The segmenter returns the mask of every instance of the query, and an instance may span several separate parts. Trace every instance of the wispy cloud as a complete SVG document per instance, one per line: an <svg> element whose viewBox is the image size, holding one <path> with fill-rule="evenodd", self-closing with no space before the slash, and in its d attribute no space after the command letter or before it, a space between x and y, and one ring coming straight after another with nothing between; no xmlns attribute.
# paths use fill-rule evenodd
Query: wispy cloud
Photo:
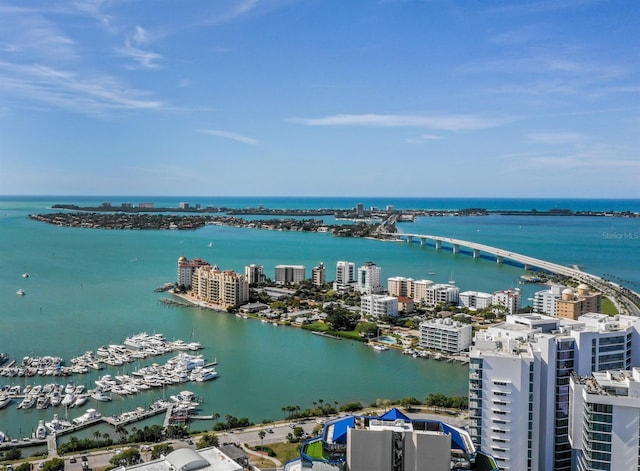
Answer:
<svg viewBox="0 0 640 471"><path fill-rule="evenodd" d="M428 141L440 140L444 139L444 137L439 135L429 134L423 134L423 135L412 137L407 138L406 137L405 142L411 144L421 144Z"/></svg>
<svg viewBox="0 0 640 471"><path fill-rule="evenodd" d="M237 133L223 130L213 129L198 129L197 132L204 134L220 137L238 142L245 144L252 145L258 145L259 141L253 138Z"/></svg>
<svg viewBox="0 0 640 471"><path fill-rule="evenodd" d="M0 62L0 88L10 97L26 99L36 104L75 111L85 114L98 114L110 110L143 110L160 109L164 107L163 102L147 99L148 93L136 89L128 88L114 77L104 75L100 76L83 77L76 72L58 69L38 64L32 65L19 65L12 63Z"/></svg>
<svg viewBox="0 0 640 471"><path fill-rule="evenodd" d="M545 144L555 145L566 144L573 144L580 143L586 140L586 136L578 133L566 132L540 132L536 133L531 133L526 136L530 141Z"/></svg>
<svg viewBox="0 0 640 471"><path fill-rule="evenodd" d="M140 67L148 69L156 69L160 66L155 62L163 58L160 54L143 50L141 46L149 44L150 39L147 30L139 25L135 27L133 34L126 38L124 47L118 49L119 54L132 59L138 63Z"/></svg>
<svg viewBox="0 0 640 471"><path fill-rule="evenodd" d="M358 126L381 127L407 127L431 129L446 131L454 131L475 130L496 127L506 123L506 119L496 119L481 117L473 115L395 115L373 114L340 114L319 118L291 118L289 122L312 126Z"/></svg>

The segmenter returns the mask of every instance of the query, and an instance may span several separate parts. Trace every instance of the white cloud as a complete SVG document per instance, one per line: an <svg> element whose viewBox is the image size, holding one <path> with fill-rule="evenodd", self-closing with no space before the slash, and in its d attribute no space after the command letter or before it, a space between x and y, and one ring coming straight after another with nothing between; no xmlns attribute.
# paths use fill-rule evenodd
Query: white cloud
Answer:
<svg viewBox="0 0 640 471"><path fill-rule="evenodd" d="M311 126L359 126L382 127L408 127L432 129L447 131L457 131L482 129L496 127L504 124L506 120L491 119L472 115L398 115L366 114L342 114L318 118L293 118L288 121Z"/></svg>
<svg viewBox="0 0 640 471"><path fill-rule="evenodd" d="M564 132L539 132L537 133L532 133L527 135L527 138L531 141L544 144L557 145L561 144L578 143L585 141L586 136L578 133Z"/></svg>
<svg viewBox="0 0 640 471"><path fill-rule="evenodd" d="M37 64L33 65L21 65L5 62L0 62L0 91L4 91L6 97L26 99L36 104L51 106L55 108L70 110L86 114L95 114L116 109L125 109L129 110L142 109L160 109L164 107L161 102L144 98L148 94L140 90L128 88L114 77L104 75L88 77L81 76L78 73Z"/></svg>
<svg viewBox="0 0 640 471"><path fill-rule="evenodd" d="M197 131L200 133L220 137L236 141L242 143L250 145L258 145L259 141L253 138L246 136L233 132L223 130L211 129L198 129Z"/></svg>
<svg viewBox="0 0 640 471"><path fill-rule="evenodd" d="M429 134L423 134L423 135L407 138L406 137L405 142L412 144L421 144L427 141L440 140L444 139L444 137L439 135Z"/></svg>

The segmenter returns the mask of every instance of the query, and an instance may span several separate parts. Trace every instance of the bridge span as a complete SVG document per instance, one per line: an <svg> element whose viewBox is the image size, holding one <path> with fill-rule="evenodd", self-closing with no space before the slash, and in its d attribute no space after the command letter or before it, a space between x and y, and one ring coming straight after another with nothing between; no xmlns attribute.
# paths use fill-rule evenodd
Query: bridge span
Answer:
<svg viewBox="0 0 640 471"><path fill-rule="evenodd" d="M538 269L569 277L581 283L585 283L598 290L614 302L620 312L631 315L640 316L640 295L623 286L600 277L577 269L539 259L511 251L469 241L447 237L421 234L391 233L379 233L379 235L405 241L409 243L419 242L422 246L427 246L430 241L438 251L444 244L448 245L453 253L460 253L460 247L467 249L474 258L488 255L495 258L497 263L502 263L506 260L516 263L526 269Z"/></svg>

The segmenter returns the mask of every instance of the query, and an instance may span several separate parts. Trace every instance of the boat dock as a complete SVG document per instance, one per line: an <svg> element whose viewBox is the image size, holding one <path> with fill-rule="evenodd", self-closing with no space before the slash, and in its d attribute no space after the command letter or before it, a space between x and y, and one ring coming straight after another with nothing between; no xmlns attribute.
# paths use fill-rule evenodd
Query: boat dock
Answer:
<svg viewBox="0 0 640 471"><path fill-rule="evenodd" d="M173 408L170 406L160 406L150 410L140 410L140 408L130 412L123 413L118 416L102 417L98 419L115 427L122 425L127 425L162 413Z"/></svg>

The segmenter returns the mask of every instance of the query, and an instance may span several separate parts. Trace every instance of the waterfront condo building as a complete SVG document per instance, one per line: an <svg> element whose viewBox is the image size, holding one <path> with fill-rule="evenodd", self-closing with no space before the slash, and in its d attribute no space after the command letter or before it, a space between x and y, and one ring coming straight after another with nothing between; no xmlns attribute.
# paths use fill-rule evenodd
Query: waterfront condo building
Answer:
<svg viewBox="0 0 640 471"><path fill-rule="evenodd" d="M419 344L421 348L443 351L449 353L457 353L468 350L472 343L472 326L469 324L464 324L448 318L444 319L431 319L420 323L419 327L420 331L420 337Z"/></svg>
<svg viewBox="0 0 640 471"><path fill-rule="evenodd" d="M458 304L460 289L456 286L452 284L435 284L427 280L414 282L414 300L422 302L427 306L433 307L439 305L447 305Z"/></svg>
<svg viewBox="0 0 640 471"><path fill-rule="evenodd" d="M575 291L568 287L562 291L561 299L556 300L556 317L576 320L580 316L586 313L593 312L599 312L601 304L601 297L600 293L591 292L589 287L585 284L580 284Z"/></svg>
<svg viewBox="0 0 640 471"><path fill-rule="evenodd" d="M460 306L467 308L471 310L482 310L488 308L492 303L492 294L488 293L473 291L466 291L459 294L459 302Z"/></svg>
<svg viewBox="0 0 640 471"><path fill-rule="evenodd" d="M336 278L333 286L335 290L341 293L349 291L353 289L355 285L356 279L356 274L355 265L353 262L343 261L338 261L336 264Z"/></svg>
<svg viewBox="0 0 640 471"><path fill-rule="evenodd" d="M186 289L190 289L192 285L193 274L198 267L209 266L209 263L205 261L198 258L192 260L188 260L185 256L181 256L178 260L177 280L178 286L184 287Z"/></svg>
<svg viewBox="0 0 640 471"><path fill-rule="evenodd" d="M533 307L533 312L544 314L551 316L556 316L556 301L561 299L563 290L568 287L561 285L552 285L549 289L538 291L534 294ZM596 312L599 310L595 309L591 312Z"/></svg>
<svg viewBox="0 0 640 471"><path fill-rule="evenodd" d="M262 265L252 264L245 267L245 276L250 286L261 285L265 280L264 269Z"/></svg>
<svg viewBox="0 0 640 471"><path fill-rule="evenodd" d="M232 307L237 307L249 301L249 285L245 277L231 270L221 270L214 266L208 266L197 267L193 277L192 293L196 298L206 302L218 305L225 309Z"/></svg>
<svg viewBox="0 0 640 471"><path fill-rule="evenodd" d="M298 284L306 279L306 270L305 266L301 265L277 265L275 268L275 283L285 285L290 284Z"/></svg>
<svg viewBox="0 0 640 471"><path fill-rule="evenodd" d="M357 289L360 293L367 294L373 294L382 293L384 289L381 283L381 268L372 262L366 262L364 265L358 268L357 281Z"/></svg>
<svg viewBox="0 0 640 471"><path fill-rule="evenodd" d="M376 319L384 316L397 317L398 315L398 298L391 296L372 294L361 296L361 313L364 315L368 315Z"/></svg>
<svg viewBox="0 0 640 471"><path fill-rule="evenodd" d="M569 440L575 452L573 468L579 471L602 470L636 470L640 468L640 367L631 370L596 372L587 376L572 375L570 379L570 427Z"/></svg>
<svg viewBox="0 0 640 471"><path fill-rule="evenodd" d="M320 262L318 266L313 267L312 272L312 281L314 286L321 287L325 285L326 281L326 269L324 263Z"/></svg>
<svg viewBox="0 0 640 471"><path fill-rule="evenodd" d="M516 288L517 289L511 289L499 291L494 292L492 296L492 305L497 307L502 306L505 310L506 314L512 315L517 313L521 306L522 299L521 290Z"/></svg>
<svg viewBox="0 0 640 471"><path fill-rule="evenodd" d="M572 459L573 453L569 440L570 412L570 398L569 383L572 372L582 375L613 369L626 370L640 363L640 319L629 316L610 316L588 312L576 321L539 315L510 315L505 322L478 333L470 353L469 426L474 443L493 453L502 469L530 471L573 471Z"/></svg>
<svg viewBox="0 0 640 471"><path fill-rule="evenodd" d="M414 280L411 278L399 277L394 277L388 278L387 283L387 290L390 296L394 296L401 297L399 296L413 298L413 288Z"/></svg>

